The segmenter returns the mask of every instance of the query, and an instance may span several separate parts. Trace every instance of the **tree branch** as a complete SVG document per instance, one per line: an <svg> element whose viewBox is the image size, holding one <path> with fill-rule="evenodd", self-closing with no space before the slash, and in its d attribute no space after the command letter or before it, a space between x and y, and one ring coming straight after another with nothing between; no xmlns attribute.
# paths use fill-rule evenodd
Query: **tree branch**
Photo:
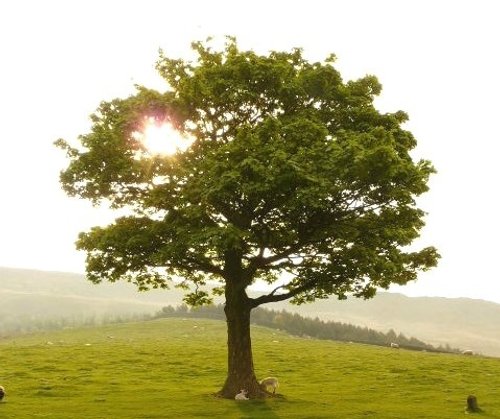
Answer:
<svg viewBox="0 0 500 419"><path fill-rule="evenodd" d="M206 260L197 259L194 257L192 258L186 255L183 261L191 264L194 268L206 273L210 273L215 275L222 276L224 272L223 270ZM179 268L184 268L185 270L186 263L182 263L174 267Z"/></svg>
<svg viewBox="0 0 500 419"><path fill-rule="evenodd" d="M294 297L295 296L316 286L316 281L310 281L284 294L275 294L278 290L286 286L281 286L277 287L268 294L261 296L257 298L250 299L252 308L258 307L259 305L272 302L277 302L286 300Z"/></svg>
<svg viewBox="0 0 500 419"><path fill-rule="evenodd" d="M291 254L299 250L303 245L302 243L298 243L289 247L287 250L272 256L267 257L263 257L263 252L259 252L259 255L249 259L251 264L255 269L259 269L265 266L278 261L282 259L288 258Z"/></svg>

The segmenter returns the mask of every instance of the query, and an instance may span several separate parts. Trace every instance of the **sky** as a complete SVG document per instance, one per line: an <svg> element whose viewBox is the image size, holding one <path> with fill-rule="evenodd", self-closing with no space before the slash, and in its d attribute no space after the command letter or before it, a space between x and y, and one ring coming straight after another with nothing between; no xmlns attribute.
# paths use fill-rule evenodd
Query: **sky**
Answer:
<svg viewBox="0 0 500 419"><path fill-rule="evenodd" d="M112 221L113 215L88 203L65 195L58 184L59 173L66 165L64 153L54 147L53 142L60 137L72 142L90 128L89 116L101 101L133 94L135 83L158 89L166 88L154 69L160 47L170 57L190 57L190 42L213 36L219 40L225 35L235 35L241 48L263 52L301 47L307 59L317 61L334 52L338 58L336 66L346 81L374 73L384 87L375 105L383 112L405 110L411 118L406 127L416 136L418 144L413 157L431 159L438 172L430 181L430 191L417 202L428 213L418 246L435 245L442 255L438 268L420 275L417 282L391 290L413 296L436 296L480 298L500 303L499 258L500 219L498 213L499 196L500 96L499 3L495 0L350 0L268 1L184 0L180 2L144 0L75 0L71 1L3 0L0 4L0 203L0 266L84 273L84 254L76 251L74 245L78 232Z"/></svg>

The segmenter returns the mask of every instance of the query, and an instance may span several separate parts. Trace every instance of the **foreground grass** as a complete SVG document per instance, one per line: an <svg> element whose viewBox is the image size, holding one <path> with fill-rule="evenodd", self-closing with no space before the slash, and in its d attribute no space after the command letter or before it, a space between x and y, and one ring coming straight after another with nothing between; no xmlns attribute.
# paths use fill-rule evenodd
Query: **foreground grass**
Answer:
<svg viewBox="0 0 500 419"><path fill-rule="evenodd" d="M474 393L485 412L480 417L500 418L500 359L493 359L442 354L420 353L354 344L302 339L258 327L253 328L253 343L257 376L276 375L280 379L282 397L261 401L239 402L214 398L213 394L223 384L226 363L225 326L223 322L204 320L165 319L154 321L38 334L0 341L0 384L7 388L7 397L0 404L0 419L42 418L60 419L97 418L326 418L371 418L396 419L417 418L455 419L464 416L465 398Z"/></svg>

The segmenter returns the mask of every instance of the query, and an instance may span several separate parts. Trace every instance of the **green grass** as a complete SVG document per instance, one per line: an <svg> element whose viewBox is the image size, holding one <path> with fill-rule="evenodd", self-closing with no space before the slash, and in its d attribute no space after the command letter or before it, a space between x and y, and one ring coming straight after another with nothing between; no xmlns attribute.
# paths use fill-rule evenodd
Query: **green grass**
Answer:
<svg viewBox="0 0 500 419"><path fill-rule="evenodd" d="M6 388L7 396L0 404L0 419L45 418L55 419L174 418L371 418L396 419L417 418L455 419L464 416L465 399L470 394L474 394L485 412L478 416L486 418L500 418L500 359L413 352L353 344L303 339L259 327L253 327L253 344L257 377L272 375L279 377L282 397L261 401L239 402L215 398L212 394L220 388L225 377L226 351L225 323L207 320L162 319L157 321L124 324L23 336L0 341L0 384Z"/></svg>

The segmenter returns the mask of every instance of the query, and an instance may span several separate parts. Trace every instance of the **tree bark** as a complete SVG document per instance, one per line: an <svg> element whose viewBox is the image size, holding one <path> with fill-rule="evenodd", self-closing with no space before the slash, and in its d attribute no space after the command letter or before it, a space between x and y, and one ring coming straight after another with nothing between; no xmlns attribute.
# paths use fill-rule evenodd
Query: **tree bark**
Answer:
<svg viewBox="0 0 500 419"><path fill-rule="evenodd" d="M260 387L255 375L254 369L250 331L250 315L252 307L251 300L247 295L244 288L238 290L227 284L226 289L226 301L224 309L226 317L228 338L227 342L228 352L228 371L226 380L222 389L220 390L219 395L225 398L232 398L243 389L248 391L248 398L261 398L267 395Z"/></svg>

